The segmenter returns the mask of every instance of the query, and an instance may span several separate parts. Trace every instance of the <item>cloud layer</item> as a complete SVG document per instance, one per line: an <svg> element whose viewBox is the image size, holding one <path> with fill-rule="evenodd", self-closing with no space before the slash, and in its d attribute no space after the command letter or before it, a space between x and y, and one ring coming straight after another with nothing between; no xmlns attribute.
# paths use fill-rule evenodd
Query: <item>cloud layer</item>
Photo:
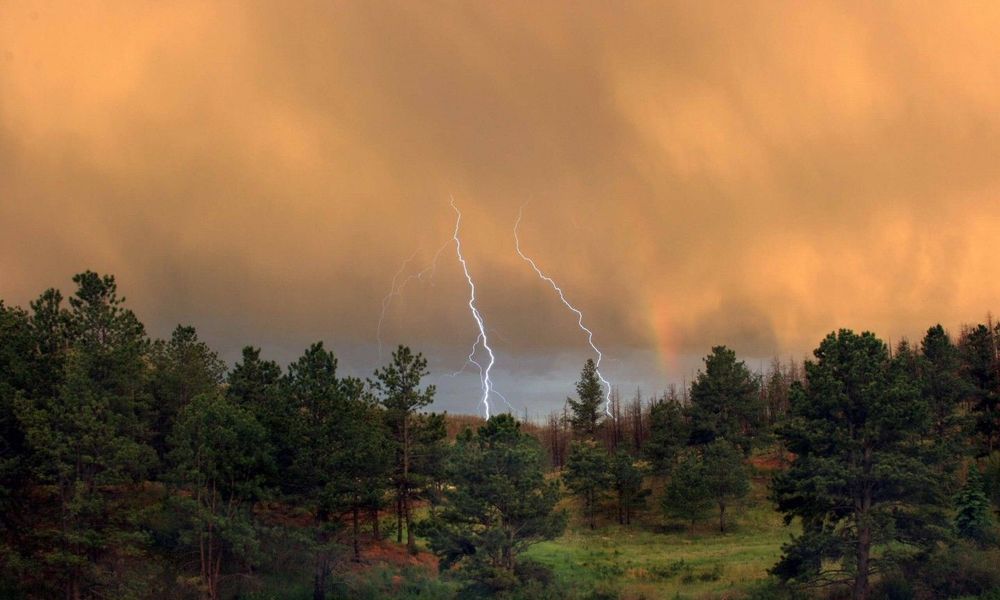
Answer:
<svg viewBox="0 0 1000 600"><path fill-rule="evenodd" d="M807 353L828 330L842 326L910 337L937 321L951 327L981 318L1000 294L994 250L1000 235L1000 9L989 3L661 3L542 5L511 3L132 3L102 6L40 2L0 5L0 297L17 304L87 268L116 273L133 306L158 335L189 321L230 358L246 343L262 344L282 359L292 358L309 340L326 339L359 374L375 367L374 333L382 298L402 260L414 255L412 273L427 265L454 225L448 197L464 209L464 249L480 286L481 310L497 336L502 381L527 403L568 394L586 346L573 318L515 255L511 230L518 208L527 201L521 243L584 312L610 358L607 374L623 385L658 386L687 375L711 345L726 343L748 358ZM388 312L384 340L422 348L440 372L458 367L475 333L464 303L464 283L449 247L432 279L412 282ZM462 411L475 377L440 380L444 406Z"/></svg>

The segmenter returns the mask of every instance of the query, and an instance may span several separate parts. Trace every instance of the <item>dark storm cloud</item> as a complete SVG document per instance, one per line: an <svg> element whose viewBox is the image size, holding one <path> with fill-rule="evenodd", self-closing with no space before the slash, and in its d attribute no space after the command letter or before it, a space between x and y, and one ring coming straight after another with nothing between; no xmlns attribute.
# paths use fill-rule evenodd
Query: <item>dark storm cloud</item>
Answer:
<svg viewBox="0 0 1000 600"><path fill-rule="evenodd" d="M1000 54L996 37L1000 13L993 4L829 3L342 3L190 3L105 4L9 3L0 10L0 295L17 304L87 268L116 273L131 303L159 335L179 321L192 322L231 359L243 343L263 344L289 359L311 339L329 339L349 367L366 374L375 360L374 332L382 297L401 262L415 253L414 272L425 266L452 231L449 195L463 208L466 251L509 383L571 381L587 349L573 319L514 253L511 229L519 206L528 201L522 233L525 248L581 308L609 356L608 375L653 385L688 371L713 344L726 343L748 355L803 354L826 332L840 325L911 337L938 320L950 326L982 317L1000 292L992 255L1000 229ZM388 312L386 343L408 342L456 369L475 333L464 305L466 289L449 247L433 280L413 283Z"/></svg>

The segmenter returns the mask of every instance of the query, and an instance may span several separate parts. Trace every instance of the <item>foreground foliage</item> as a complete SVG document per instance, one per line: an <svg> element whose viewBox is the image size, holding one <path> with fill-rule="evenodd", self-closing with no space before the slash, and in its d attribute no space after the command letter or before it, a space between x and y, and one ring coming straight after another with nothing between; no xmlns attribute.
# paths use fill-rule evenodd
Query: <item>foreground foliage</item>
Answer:
<svg viewBox="0 0 1000 600"><path fill-rule="evenodd" d="M924 599L996 596L1000 583L996 512L1000 507L999 326L990 323L965 329L954 343L941 326L931 327L918 347L902 342L892 351L872 334L834 333L824 340L806 367L774 361L770 374L754 374L725 346L714 347L688 390L674 388L645 404L640 393L624 409L616 391L608 403L593 361L584 365L574 398L542 428L501 414L488 421L425 412L434 397L424 357L401 345L369 381L340 375L335 354L317 341L285 369L250 346L230 372L190 326L178 326L166 340L152 340L118 294L115 278L87 272L73 278L77 289L69 299L49 289L25 309L0 304L0 597L23 598L443 598L570 599L679 597ZM768 486L790 527L785 529L765 494Z"/></svg>
<svg viewBox="0 0 1000 600"><path fill-rule="evenodd" d="M793 387L790 418L780 433L796 458L788 470L775 476L773 487L778 508L789 519L798 518L804 531L788 545L774 572L787 581L822 585L850 580L854 600L863 600L869 596L871 574L887 571L910 553L930 551L946 535L945 500L934 461L935 455L922 440L931 423L930 407L899 363L890 358L886 346L872 334L843 330L827 337L816 351L816 362L806 362L806 384Z"/></svg>
<svg viewBox="0 0 1000 600"><path fill-rule="evenodd" d="M509 415L498 415L493 417L474 434L468 429L459 437L452 451L447 472L449 486L445 492L443 508L422 525L421 531L428 538L430 546L442 559L442 567L460 566L465 576L492 590L514 589L520 583L519 556L533 544L557 537L565 528L565 514L554 509L560 495L558 482L547 482L544 477L541 453L537 441L522 432L519 423Z"/></svg>

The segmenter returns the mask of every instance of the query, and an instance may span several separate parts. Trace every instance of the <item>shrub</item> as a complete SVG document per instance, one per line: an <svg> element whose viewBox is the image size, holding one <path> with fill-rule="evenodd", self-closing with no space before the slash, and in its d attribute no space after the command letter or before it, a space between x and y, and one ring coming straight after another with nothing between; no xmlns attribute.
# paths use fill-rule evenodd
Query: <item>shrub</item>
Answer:
<svg viewBox="0 0 1000 600"><path fill-rule="evenodd" d="M941 549L927 557L901 565L900 571L896 574L888 574L883 581L889 582L897 578L911 583L913 593L912 598L953 598L965 595L978 596L1000 589L1000 571L996 566L1000 561L1000 549L983 550L968 542L961 542ZM906 592L901 584L895 583L891 593L900 594ZM907 596L895 596L903 599Z"/></svg>

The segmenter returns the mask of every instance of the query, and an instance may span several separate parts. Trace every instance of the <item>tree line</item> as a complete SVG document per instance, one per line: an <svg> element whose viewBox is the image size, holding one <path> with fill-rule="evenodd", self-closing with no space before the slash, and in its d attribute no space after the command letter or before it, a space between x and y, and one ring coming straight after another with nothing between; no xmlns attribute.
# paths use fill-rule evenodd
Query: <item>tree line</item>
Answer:
<svg viewBox="0 0 1000 600"><path fill-rule="evenodd" d="M688 528L710 520L721 535L732 528L732 511L750 491L754 459L770 457L779 463L768 488L773 505L798 528L771 572L785 594L822 589L846 590L857 600L890 583L938 594L943 584L965 591L974 577L957 574L932 583L928 574L949 570L949 557L997 545L994 513L1000 504L1000 327L990 322L964 329L956 341L937 325L916 345L888 346L872 334L842 330L829 334L804 364L774 362L767 373L752 373L730 348L714 347L691 385L650 400L613 401L611 418L604 417L604 394L593 361L587 361L564 410L540 424L520 422L509 414L461 426L452 442L447 432L459 421L427 410L435 396L424 357L402 345L366 380L339 374L336 356L318 341L285 369L250 346L230 370L190 327L178 326L168 340L153 340L119 294L114 277L87 271L72 278L77 289L67 299L55 288L45 291L25 309L0 303L0 595L67 599L107 597L233 597L265 573L308 568L312 598L334 594L338 566L364 559L366 545L390 540L414 554L425 544L465 585L462 597L503 595L547 585L543 568L522 556L533 543L561 536L570 517L561 499L568 490L582 527L637 526L636 515L655 512Z"/></svg>
<svg viewBox="0 0 1000 600"><path fill-rule="evenodd" d="M413 503L439 495L446 446L444 415L421 411L434 400L434 386L421 386L427 360L402 346L368 381L339 375L337 357L317 342L283 371L276 362L262 359L258 348L247 347L231 371L190 327L178 326L168 340L150 340L137 316L126 307L113 277L87 272L75 276L76 292L66 301L57 289L46 290L27 310L0 304L0 563L6 592L42 597L147 597L157 575L144 568L156 554L183 566L178 581L206 599L223 596L223 584L235 574L250 575L261 561L262 535L279 535L313 562L315 598L326 596L331 563L342 551L345 530L351 540L349 556L360 559L359 531L365 523L376 540L388 534L381 526L383 513L394 514L395 538L414 550ZM305 513L304 526L274 534L281 510ZM259 509L270 501L281 503L266 515Z"/></svg>
<svg viewBox="0 0 1000 600"><path fill-rule="evenodd" d="M768 374L755 374L725 346L714 347L690 387L681 394L674 389L644 405L639 393L625 412L613 403L614 419L599 419L601 396L593 363L585 365L575 399L568 399L564 413L550 415L542 434L552 462L561 466L566 487L579 498L589 526L595 528L600 506L625 525L633 508L651 494L642 482L655 478L665 482L659 504L665 518L692 525L714 513L720 533L727 530L727 510L750 492L751 456L773 459L778 467L769 485L770 498L787 522L801 526L770 573L785 585L783 591L813 594L838 590L857 600L868 599L875 587L897 586L894 597L945 597L1000 590L1000 578L983 572L963 572L962 558L998 547L995 515L1000 508L1000 325L989 322L964 328L956 341L939 325L932 326L917 346L905 341L892 348L872 334L840 330L827 336L804 365L774 361Z"/></svg>

